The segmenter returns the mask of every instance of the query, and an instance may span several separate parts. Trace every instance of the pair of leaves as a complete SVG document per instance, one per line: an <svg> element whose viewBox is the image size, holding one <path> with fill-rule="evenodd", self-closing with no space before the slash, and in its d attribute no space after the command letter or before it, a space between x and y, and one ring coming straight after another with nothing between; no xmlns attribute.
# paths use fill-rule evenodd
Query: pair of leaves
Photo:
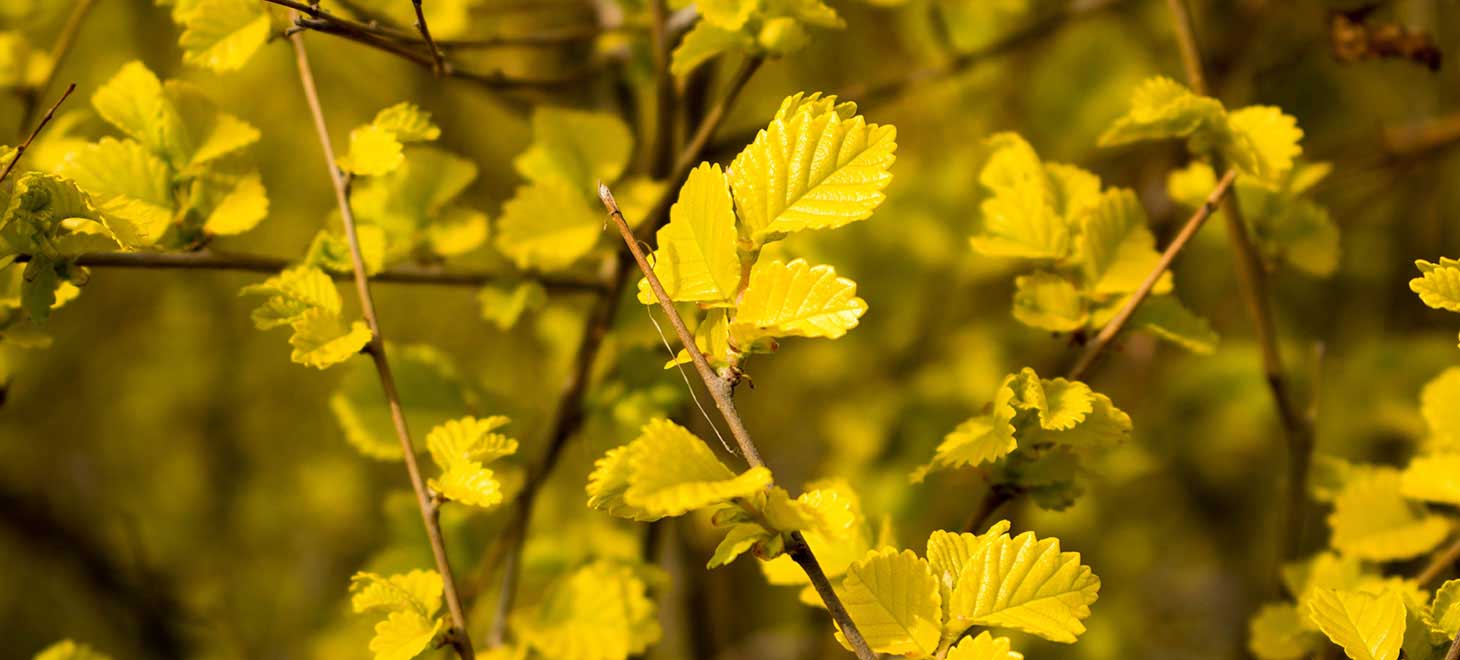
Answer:
<svg viewBox="0 0 1460 660"><path fill-rule="evenodd" d="M762 564L768 579L775 584L806 584L805 574L788 558L781 556L784 546L784 534L801 531L809 546L814 543L816 548L832 548L830 553L816 553L823 569L828 575L840 575L848 564L870 546L859 497L844 480L827 480L809 484L805 492L793 499L783 488L773 487L753 494L715 513L715 524L731 526L706 567L712 569L729 563L748 550L767 563ZM812 596L809 602L820 603L819 597Z"/></svg>
<svg viewBox="0 0 1460 660"><path fill-rule="evenodd" d="M849 568L839 591L845 606L874 651L916 657L933 656L944 642L951 642L971 626L978 625L1017 630L1062 643L1072 643L1085 629L1081 621L1090 615L1089 606L1096 600L1101 581L1081 562L1078 552L1061 552L1058 539L1039 539L1030 531L1011 538L1008 521L1001 521L982 535L936 531L929 537L925 560L909 550L884 549L871 551ZM954 657L971 657L976 647L1008 656L1007 641L990 640L968 644Z"/></svg>
<svg viewBox="0 0 1460 660"><path fill-rule="evenodd" d="M1444 516L1427 512L1421 505L1405 497L1401 472L1390 468L1374 468L1362 471L1342 487L1334 500L1334 508L1328 519L1333 534L1331 544L1342 553L1369 560L1382 561L1406 559L1426 553L1440 544L1450 531L1450 524ZM1411 477L1411 487L1415 487L1415 477Z"/></svg>
<svg viewBox="0 0 1460 660"><path fill-rule="evenodd" d="M530 147L513 162L518 172L528 181L502 209L495 246L521 268L553 271L566 269L593 250L603 229L603 217L595 195L599 182L612 183L623 174L632 152L633 138L621 120L610 114L544 107L535 110L531 120L533 141ZM626 201L643 194L647 182L641 180L630 184L636 193L624 196Z"/></svg>
<svg viewBox="0 0 1460 660"><path fill-rule="evenodd" d="M338 159L338 165L343 170L360 176L376 176L388 173L398 168L405 160L404 145L417 142L434 141L440 136L440 129L431 122L430 115L410 102L401 102L380 111L369 124L355 128L350 135L350 147L348 153Z"/></svg>
<svg viewBox="0 0 1460 660"><path fill-rule="evenodd" d="M404 160L378 176L369 177L353 191L352 205L359 227L378 226L385 235L384 263L410 257L450 257L465 254L481 246L488 238L488 218L484 213L461 204L457 200L478 175L478 168L473 162L435 147L413 146ZM423 113L408 110L399 113L425 122ZM432 126L426 122L417 135L430 134ZM392 129L394 136L404 135L405 129ZM396 106L381 112L382 116L393 112Z"/></svg>
<svg viewBox="0 0 1460 660"><path fill-rule="evenodd" d="M427 649L446 624L437 614L441 604L443 584L441 576L434 571L414 570L408 573L387 576L366 572L356 573L351 579L352 609L357 613L380 613L386 616L374 626L375 635L368 645L376 660L410 660Z"/></svg>
<svg viewBox="0 0 1460 660"><path fill-rule="evenodd" d="M765 467L756 467L737 475L716 458L705 442L683 427L660 417L646 424L638 437L629 443L613 449L597 460L587 486L588 505L616 516L641 521L652 521L726 503L738 498L751 496L772 484L771 474Z"/></svg>
<svg viewBox="0 0 1460 660"><path fill-rule="evenodd" d="M432 429L426 438L426 444L433 460L442 472L440 477L430 479L427 486L447 499L471 506L487 509L497 507L504 499L502 484L493 471L484 466L498 459L516 453L519 442L493 431L509 423L508 417L496 416L480 419L469 416L449 421Z"/></svg>
<svg viewBox="0 0 1460 660"><path fill-rule="evenodd" d="M1026 368L1019 373L1006 376L997 390L989 412L967 420L946 436L930 463L917 469L912 476L913 481L920 481L931 471L967 466L974 467L997 461L1022 448L1033 453L1054 449L1085 450L1109 447L1124 441L1131 433L1131 422L1128 415L1114 406L1108 397L1093 390L1082 382L1063 379L1041 379L1032 369Z"/></svg>
<svg viewBox="0 0 1460 660"><path fill-rule="evenodd" d="M761 55L785 55L800 50L810 39L806 27L841 28L845 24L838 14L821 0L702 0L696 3L701 18L683 38L672 54L670 71L677 77L683 77L714 57L733 52ZM689 4L687 0L677 0L669 4L681 9Z"/></svg>
<svg viewBox="0 0 1460 660"><path fill-rule="evenodd" d="M1411 290L1418 294L1422 302L1432 308L1460 312L1460 260L1441 257L1438 264L1422 260L1415 261L1422 277L1412 279L1409 284Z"/></svg>
<svg viewBox="0 0 1460 660"><path fill-rule="evenodd" d="M1143 82L1134 93L1129 111L1115 122L1099 139L1100 146L1115 146L1140 141L1179 138L1188 138L1197 154L1215 152L1240 172L1266 185L1278 185L1289 171L1301 151L1299 144L1303 134L1292 117L1272 106L1250 106L1229 112L1215 99L1195 94L1184 86L1168 78L1156 77Z"/></svg>
<svg viewBox="0 0 1460 660"><path fill-rule="evenodd" d="M291 328L292 361L307 366L324 369L344 361L357 353L371 341L371 331L364 321L356 320L347 324L341 313L342 301L331 277L320 269L309 266L298 266L286 270L260 284L250 285L241 290L241 295L261 295L267 297L264 304L254 310L252 317L256 327L262 331L286 325Z"/></svg>

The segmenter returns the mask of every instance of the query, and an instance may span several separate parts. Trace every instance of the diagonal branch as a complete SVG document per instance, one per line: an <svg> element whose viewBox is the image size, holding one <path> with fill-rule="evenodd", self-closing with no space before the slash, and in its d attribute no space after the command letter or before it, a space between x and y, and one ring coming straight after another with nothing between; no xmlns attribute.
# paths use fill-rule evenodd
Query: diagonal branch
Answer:
<svg viewBox="0 0 1460 660"><path fill-rule="evenodd" d="M16 148L14 156L0 174L0 183L5 180L34 140L53 117L55 112L59 107L70 95L75 89L76 85L72 82L60 97L50 108L20 146Z"/></svg>
<svg viewBox="0 0 1460 660"><path fill-rule="evenodd" d="M1149 295L1159 279L1167 270L1188 241L1195 235L1229 192L1235 180L1236 170L1229 170L1165 250L1156 265L1133 294L1087 346L1066 376L1071 380L1078 380L1088 369L1114 338L1124 327L1139 306Z"/></svg>
<svg viewBox="0 0 1460 660"><path fill-rule="evenodd" d="M605 336L612 325L615 310L635 263L625 253L618 253L618 258L614 260L608 286L591 311L577 351L574 370L565 383L554 418L549 444L541 464L525 483L516 500L516 511L504 534L506 546L503 556L503 576L494 620L487 639L488 646L494 648L505 642L508 617L515 601L521 551L537 495L557 463L568 441L581 427L584 420L583 407L591 371ZM763 60L752 58L745 61L718 103L703 119L690 143L683 149L664 190L642 229L652 233L667 220L668 211L680 187Z"/></svg>
<svg viewBox="0 0 1460 660"><path fill-rule="evenodd" d="M420 32L422 40L432 59L432 70L434 75L440 77L444 70L444 66L441 53L431 36L428 25L423 13L422 0L412 0L416 19L416 27Z"/></svg>
<svg viewBox="0 0 1460 660"><path fill-rule="evenodd" d="M71 48L86 16L94 5L96 0L79 0L68 17L50 51L50 64L44 78L35 85L22 91L24 104L20 124L22 128L30 123L39 101L48 91Z"/></svg>
<svg viewBox="0 0 1460 660"><path fill-rule="evenodd" d="M387 358L385 344L381 333L370 290L349 197L348 183L338 168L302 37L296 34L289 37L295 51L300 78L335 192L350 250L356 288L364 317L371 333L368 351L375 365L401 446L408 475L417 500L438 570L443 580L443 593L452 623L445 636L462 660L473 660L474 652L466 627L466 620L446 552L443 536L439 524L437 507L422 478L396 386Z"/></svg>
<svg viewBox="0 0 1460 660"><path fill-rule="evenodd" d="M1306 486L1314 442L1314 431L1311 420L1301 411L1288 386L1271 310L1271 301L1264 266L1243 219L1236 192L1226 196L1221 208L1232 246L1239 291L1247 308L1261 352L1266 379L1283 427L1288 455L1286 486L1287 490L1282 512L1279 561L1288 561L1299 553L1306 512ZM1210 95L1200 58L1200 50L1189 8L1185 0L1168 0L1189 83L1197 94ZM1220 156L1213 154L1212 165L1216 171L1226 170L1226 164Z"/></svg>
<svg viewBox="0 0 1460 660"><path fill-rule="evenodd" d="M658 303L670 322L715 403L748 464L752 467L763 467L764 463L734 404L732 380L715 372L694 340L692 335L648 261L637 239L624 218L608 187L600 182L599 195L608 213L653 292ZM878 656L871 650L840 600L812 551L798 531L789 535L786 545L787 554L800 565L841 631L860 660L876 660Z"/></svg>

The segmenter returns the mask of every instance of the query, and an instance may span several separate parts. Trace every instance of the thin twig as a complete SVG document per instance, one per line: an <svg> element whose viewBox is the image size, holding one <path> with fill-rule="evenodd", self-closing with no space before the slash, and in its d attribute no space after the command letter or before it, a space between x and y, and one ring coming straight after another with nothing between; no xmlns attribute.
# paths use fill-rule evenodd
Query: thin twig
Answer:
<svg viewBox="0 0 1460 660"><path fill-rule="evenodd" d="M206 250L195 252L167 253L135 252L87 253L75 257L76 265L87 267L131 269L189 270L209 270L263 273L275 273L298 263L284 258L243 253L227 253ZM605 291L605 284L590 279L520 273L502 273L481 271L453 270L420 266L396 266L369 276L370 281L378 283L472 287L479 287L494 283L530 279L538 282L549 291L565 293L588 293ZM353 279L353 273L328 272L336 280ZM29 261L31 255L20 255L14 260L18 263Z"/></svg>
<svg viewBox="0 0 1460 660"><path fill-rule="evenodd" d="M16 148L15 155L0 174L0 182L4 181L15 167L25 152L44 127L50 122L59 106L65 101L76 88L75 83L71 83L55 103L50 108L20 146Z"/></svg>
<svg viewBox="0 0 1460 660"><path fill-rule="evenodd" d="M94 4L94 0L79 0L64 24L49 54L50 64L45 76L40 82L26 90L25 101L20 123L21 127L29 125L32 120L38 101L46 95L58 72L69 53L85 17Z"/></svg>
<svg viewBox="0 0 1460 660"><path fill-rule="evenodd" d="M299 13L309 15L308 19L296 17L293 22L298 27L336 36L380 50L436 72L438 57L440 75L473 82L492 89L552 88L575 84L585 79L585 73L581 71L565 76L552 78L531 78L512 76L501 71L481 72L462 69L441 57L439 51L420 39L406 36L390 28L360 22L335 15L325 10L293 0L264 0L269 3L289 8ZM416 48L429 49L427 53L417 52Z"/></svg>
<svg viewBox="0 0 1460 660"><path fill-rule="evenodd" d="M432 71L437 77L441 76L444 70L443 62L441 53L431 36L428 25L423 13L422 0L412 0L416 18L416 27L419 31L425 46L432 58Z"/></svg>
<svg viewBox="0 0 1460 660"><path fill-rule="evenodd" d="M1425 587L1435 581L1460 560L1460 538L1457 538L1454 542L1433 555L1427 564L1414 578L1419 586Z"/></svg>
<svg viewBox="0 0 1460 660"><path fill-rule="evenodd" d="M581 428L583 421L583 400L586 394L589 376L604 336L610 328L621 291L634 269L634 262L627 253L620 252L614 262L609 287L592 310L578 349L575 369L565 384L554 419L548 447L541 464L518 494L516 511L505 535L508 546L504 554L502 583L493 624L488 636L488 647L497 647L505 641L509 616L515 600L521 550L527 536L527 529L536 495L556 465L568 440ZM717 105L704 117L697 130L695 138L682 150L675 170L667 180L667 185L643 226L643 231L652 233L667 220L668 210L692 167L739 97L761 60L755 58L746 61Z"/></svg>
<svg viewBox="0 0 1460 660"><path fill-rule="evenodd" d="M386 355L386 348L376 315L349 197L348 184L335 162L335 157L302 36L296 34L289 37L295 51L301 82L314 122L342 218L342 222L349 244L356 288L363 315L371 333L369 352L375 365L401 446L408 475L415 494L438 570L443 582L443 593L453 626L446 632L446 638L463 660L473 660L474 652L466 627L466 620L447 555L435 505L421 475L399 396Z"/></svg>
<svg viewBox="0 0 1460 660"><path fill-rule="evenodd" d="M1295 558L1300 549L1307 508L1306 486L1314 441L1312 422L1302 412L1292 396L1285 379L1283 363L1270 307L1271 303L1263 264L1242 216L1238 197L1235 191L1222 200L1221 209L1231 242L1239 292L1244 300L1261 352L1266 379L1283 427L1288 456L1287 491L1282 513L1279 559L1284 562ZM1168 0L1189 83L1197 94L1210 95L1200 58L1200 49L1186 0ZM1212 165L1216 171L1225 171L1227 165L1219 154L1213 154Z"/></svg>
<svg viewBox="0 0 1460 660"><path fill-rule="evenodd" d="M665 0L650 0L651 18L651 29L650 33L656 77L655 91L656 111L654 119L655 130L650 155L649 171L651 176L662 177L668 175L673 164L675 125L674 119L675 93L674 79L670 71L670 45L666 23L668 12Z"/></svg>
<svg viewBox="0 0 1460 660"><path fill-rule="evenodd" d="M1444 660L1460 660L1460 636L1457 636L1448 650L1445 656Z"/></svg>
<svg viewBox="0 0 1460 660"><path fill-rule="evenodd" d="M1449 115L1430 119L1414 124L1387 127L1382 130L1382 141L1385 151L1389 154L1397 156L1412 156L1460 142L1460 112Z"/></svg>
<svg viewBox="0 0 1460 660"><path fill-rule="evenodd" d="M1168 246L1150 273L1114 316L1087 345L1075 364L1068 372L1067 379L1079 380L1102 352L1122 329L1140 305L1148 296L1156 284L1186 244L1200 229L1231 189L1236 177L1236 170L1229 170Z"/></svg>
<svg viewBox="0 0 1460 660"><path fill-rule="evenodd" d="M752 467L763 467L764 463L733 402L732 381L716 373L701 351L646 257L636 237L623 216L607 186L600 182L599 195L608 213L653 292L661 309L669 320L721 414L747 463ZM841 631L860 660L876 660L878 656L868 646L818 563L814 554L799 532L789 533L786 545L787 554L800 565Z"/></svg>

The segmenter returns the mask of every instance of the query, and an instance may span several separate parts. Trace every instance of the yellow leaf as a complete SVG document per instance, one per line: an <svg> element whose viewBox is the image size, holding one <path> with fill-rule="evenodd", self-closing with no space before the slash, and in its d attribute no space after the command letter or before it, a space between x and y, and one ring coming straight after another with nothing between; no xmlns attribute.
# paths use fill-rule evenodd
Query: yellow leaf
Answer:
<svg viewBox="0 0 1460 660"><path fill-rule="evenodd" d="M1011 375L1004 378L996 392L991 412L965 421L948 434L936 450L934 458L930 463L915 470L911 477L914 482L919 482L932 470L978 465L996 460L1012 452L1018 446L1012 423L1018 411L1014 406L1016 377Z"/></svg>
<svg viewBox="0 0 1460 660"><path fill-rule="evenodd" d="M1437 265L1419 261L1423 276L1411 280L1409 284L1411 290L1418 294L1423 302L1432 308L1460 312L1460 266L1443 264Z"/></svg>
<svg viewBox="0 0 1460 660"><path fill-rule="evenodd" d="M1250 619L1248 649L1260 660L1296 660L1307 657L1314 651L1319 640L1309 627L1306 617L1301 615L1297 606L1291 603L1282 602L1266 604Z"/></svg>
<svg viewBox="0 0 1460 660"><path fill-rule="evenodd" d="M1086 629L1080 621L1090 615L1089 606L1097 599L1100 582L1088 566L1081 565L1079 553L1061 552L1058 539L1038 540L1031 531L1012 538L1004 533L981 548L969 559L953 591L950 612L950 627L960 629L973 625L996 626L1024 631L1056 642L1073 643Z"/></svg>
<svg viewBox="0 0 1460 660"><path fill-rule="evenodd" d="M977 227L971 241L973 248L984 255L1044 259L1062 259L1070 253L1072 223L1061 211L1072 211L1086 203L1079 200L1089 194L1090 179L1065 170L1054 170L1061 174L1054 178L1029 144L1021 137L1012 133L998 133L987 140L992 151L979 176L980 182L991 194L980 205Z"/></svg>
<svg viewBox="0 0 1460 660"><path fill-rule="evenodd" d="M1010 523L1006 520L1002 520L980 535L948 532L943 530L936 530L931 533L927 541L925 556L934 575L938 580L943 608L943 619L946 620L951 606L951 597L952 591L969 559L986 545L1009 531ZM944 629L945 634L953 635L963 631Z"/></svg>
<svg viewBox="0 0 1460 660"><path fill-rule="evenodd" d="M1405 500L1400 492L1401 480L1398 470L1384 469L1370 471L1348 483L1337 497L1328 521L1333 531L1331 544L1341 552L1376 561L1407 559L1424 553L1436 547L1448 534L1450 526L1445 517L1427 512L1419 505Z"/></svg>
<svg viewBox="0 0 1460 660"><path fill-rule="evenodd" d="M603 232L603 215L594 210L579 192L561 181L554 180L537 183L519 188L513 198L506 203L499 219L496 247L523 269L535 268L549 271L565 269L590 252Z"/></svg>
<svg viewBox="0 0 1460 660"><path fill-rule="evenodd" d="M649 422L633 442L610 451L596 463L588 484L589 506L622 517L645 521L674 516L757 493L771 484L771 474L764 468L754 468L737 476L721 463L703 441L685 429L665 419L654 419Z"/></svg>
<svg viewBox="0 0 1460 660"><path fill-rule="evenodd" d="M185 17L184 31L179 40L185 62L221 73L240 69L270 37L270 16L263 4L255 0L196 0L194 7Z"/></svg>
<svg viewBox="0 0 1460 660"><path fill-rule="evenodd" d="M657 619L657 608L647 593L647 586L631 568L600 560L578 569L551 585L544 599L534 608L514 615L514 629L519 631L526 642L544 657L565 660L620 660L642 652L662 635Z"/></svg>
<svg viewBox="0 0 1460 660"><path fill-rule="evenodd" d="M289 340L292 347L291 361L321 370L342 362L359 353L371 340L372 334L364 321L355 320L347 326L338 316L321 309L311 309L290 322L293 333Z"/></svg>
<svg viewBox="0 0 1460 660"><path fill-rule="evenodd" d="M1460 504L1460 454L1445 454L1415 457L1401 473L1400 493L1406 497L1419 500L1452 504Z"/></svg>
<svg viewBox="0 0 1460 660"><path fill-rule="evenodd" d="M1430 430L1437 438L1442 445L1460 447L1460 367L1451 367L1427 383L1421 391L1421 412Z"/></svg>
<svg viewBox="0 0 1460 660"><path fill-rule="evenodd" d="M396 611L389 614L386 619L376 624L374 628L374 635L369 644L369 649L374 655L374 660L410 660L426 650L443 626L442 619L433 617L424 617L413 611Z"/></svg>
<svg viewBox="0 0 1460 660"><path fill-rule="evenodd" d="M108 227L124 245L131 247L154 245L163 235L173 220L173 201L170 189L172 175L166 163L135 141L104 138L98 142L68 153L57 173L71 179L81 188L91 195Z"/></svg>
<svg viewBox="0 0 1460 660"><path fill-rule="evenodd" d="M1304 135L1294 118L1271 106L1248 106L1229 113L1227 119L1229 129L1232 134L1231 145L1226 151L1229 160L1243 172L1269 185L1278 185L1292 168L1294 161L1301 153L1299 142Z"/></svg>
<svg viewBox="0 0 1460 660"><path fill-rule="evenodd" d="M110 656L99 652L87 645L77 643L72 640L68 639L56 643L44 649L35 655L33 660L111 660Z"/></svg>
<svg viewBox="0 0 1460 660"><path fill-rule="evenodd" d="M1128 189L1112 189L1100 196L1097 205L1082 217L1082 231L1079 241L1079 252L1085 276L1097 294L1121 294L1133 292L1138 288L1160 260L1160 253L1155 250L1155 240L1148 227L1145 212L1134 192ZM1169 272L1159 280L1153 291L1158 294L1169 292L1172 286Z"/></svg>
<svg viewBox="0 0 1460 660"><path fill-rule="evenodd" d="M982 631L976 636L964 638L960 643L953 647L947 655L945 660L1023 660L1023 654L1011 650L1011 643L1009 639L1004 637L995 637L988 631Z"/></svg>
<svg viewBox="0 0 1460 660"><path fill-rule="evenodd" d="M229 193L216 205L204 224L205 231L217 235L235 235L243 233L253 228L268 215L269 201L265 190L257 173L253 173L241 178Z"/></svg>
<svg viewBox="0 0 1460 660"><path fill-rule="evenodd" d="M610 113L581 111L542 106L533 111L532 121L533 144L514 161L514 166L527 179L536 183L557 181L580 198L596 191L598 182L613 183L622 174L631 154L634 141L628 129L618 117Z"/></svg>
<svg viewBox="0 0 1460 660"><path fill-rule="evenodd" d="M1094 392L1084 383L1061 378L1041 379L1032 369L1025 367L1018 375L1012 386L1016 394L1015 407L1037 411L1041 428L1048 430L1068 430L1083 422L1094 407Z"/></svg>
<svg viewBox="0 0 1460 660"><path fill-rule="evenodd" d="M844 606L869 646L876 652L902 655L915 658L931 656L936 650L941 637L941 600L938 583L927 563L912 551L888 548L869 552L863 559L852 564L842 582L841 600Z"/></svg>
<svg viewBox="0 0 1460 660"><path fill-rule="evenodd" d="M1072 282L1056 274L1043 271L1017 277L1015 281L1016 290L1013 302L1013 316L1026 325L1055 332L1071 332L1085 327L1089 319L1085 302L1080 292Z"/></svg>
<svg viewBox="0 0 1460 660"><path fill-rule="evenodd" d="M353 129L350 135L350 145L348 153L337 160L340 169L360 176L378 176L394 170L405 160L403 146L393 131L372 123Z"/></svg>
<svg viewBox="0 0 1460 660"><path fill-rule="evenodd" d="M341 308L341 299L333 281L327 274L317 268L306 266L297 266L285 270L259 284L246 286L240 291L240 295L264 295L269 297L264 304L253 311L252 318L257 328L263 330L290 324L311 310L322 310L329 315L338 315Z"/></svg>
<svg viewBox="0 0 1460 660"><path fill-rule="evenodd" d="M652 256L653 270L671 300L681 302L726 303L735 297L741 275L741 266L736 250L735 213L726 180L719 166L704 163L691 172L670 212L670 222L657 232L657 248ZM647 280L640 280L638 298L641 303L654 304L656 300Z"/></svg>
<svg viewBox="0 0 1460 660"><path fill-rule="evenodd" d="M439 609L443 590L443 582L440 574L430 570L414 570L407 573L392 575L388 577L368 572L357 572L351 579L351 605L355 613L362 613L373 611L414 611L424 617L432 615Z"/></svg>
<svg viewBox="0 0 1460 660"><path fill-rule="evenodd" d="M1184 86L1168 78L1156 77L1146 81L1136 89L1129 112L1113 124L1099 139L1100 146L1114 146L1137 141L1190 136L1199 130L1220 126L1225 118L1225 110L1217 100L1195 94Z"/></svg>
<svg viewBox="0 0 1460 660"><path fill-rule="evenodd" d="M730 327L731 340L742 352L760 338L788 336L838 338L854 327L867 308L866 302L856 296L856 283L848 279L837 277L833 267L823 265L812 267L805 260L797 259L789 263L778 261L761 261L755 265Z"/></svg>
<svg viewBox="0 0 1460 660"><path fill-rule="evenodd" d="M891 180L889 169L895 159L896 128L869 124L859 115L846 120L835 111L814 115L807 108L791 117L774 119L734 161L731 168L730 180L742 225L741 234L756 246L793 232L809 229L833 228L867 218L884 199L882 191Z"/></svg>
<svg viewBox="0 0 1460 660"><path fill-rule="evenodd" d="M1394 660L1398 658L1406 624L1404 603L1398 593L1391 591L1378 595L1354 591L1340 591L1329 589L1318 589L1309 603L1309 615L1327 637L1342 648L1347 656L1354 660Z"/></svg>

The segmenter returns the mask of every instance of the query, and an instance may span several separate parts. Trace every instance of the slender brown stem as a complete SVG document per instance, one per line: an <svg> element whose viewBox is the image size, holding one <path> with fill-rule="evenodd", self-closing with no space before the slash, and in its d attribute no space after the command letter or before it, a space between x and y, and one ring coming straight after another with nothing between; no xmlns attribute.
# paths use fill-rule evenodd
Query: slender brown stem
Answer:
<svg viewBox="0 0 1460 660"><path fill-rule="evenodd" d="M1141 284L1114 316L1087 345L1075 364L1069 371L1067 377L1072 380L1080 379L1097 358L1123 328L1142 302L1147 298L1162 275L1166 273L1173 261L1187 243L1200 229L1231 189L1236 177L1236 170L1229 170L1168 246L1156 265Z"/></svg>
<svg viewBox="0 0 1460 660"><path fill-rule="evenodd" d="M1302 411L1289 390L1270 306L1270 299L1264 266L1244 221L1235 190L1222 201L1221 208L1231 244L1239 291L1248 311L1261 352L1267 383L1283 427L1288 456L1286 485L1287 491L1282 512L1279 558L1284 562L1295 558L1300 549L1307 508L1306 486L1314 441L1314 432L1311 421ZM1200 49L1186 0L1168 0L1189 83L1198 94L1210 95L1200 58ZM1218 171L1226 170L1224 159L1214 153L1211 166Z"/></svg>
<svg viewBox="0 0 1460 660"><path fill-rule="evenodd" d="M977 508L973 511L964 527L965 532L979 534L988 527L990 521L1004 505L1018 498L1023 492L1018 486L1011 484L992 484Z"/></svg>
<svg viewBox="0 0 1460 660"><path fill-rule="evenodd" d="M274 273L298 263L284 258L242 253L225 253L205 250L196 252L165 253L135 252L86 253L74 258L77 265L88 267L129 269L204 270ZM474 287L526 278L537 280L549 291L564 293L591 293L606 290L603 283L588 279L518 273L454 270L420 266L396 266L368 276L371 282L382 283ZM335 280L352 279L353 273L330 273ZM22 263L30 260L30 255L19 255L15 261Z"/></svg>
<svg viewBox="0 0 1460 660"><path fill-rule="evenodd" d="M733 402L732 381L716 373L706 359L647 259L634 234L623 216L608 187L600 182L599 195L611 220L615 225L680 341L690 356L694 366L750 467L763 467L764 463ZM800 565L855 653L862 660L876 660L877 656L869 647L837 595L810 548L797 531L787 536L786 553Z"/></svg>
<svg viewBox="0 0 1460 660"><path fill-rule="evenodd" d="M335 164L336 160L306 51L301 35L296 34L289 37L295 52L300 79L319 139L350 248L355 284L363 315L371 333L369 352L375 365L401 446L408 475L415 494L437 567L443 581L443 592L453 627L447 631L446 638L463 660L473 660L474 652L466 627L466 620L448 558L438 519L437 509L421 475L414 448L396 386L387 358L386 349L373 302L349 197L348 182Z"/></svg>
<svg viewBox="0 0 1460 660"><path fill-rule="evenodd" d="M1424 587L1434 582L1460 561L1460 538L1457 538L1454 542L1433 555L1425 567L1414 578L1420 587Z"/></svg>
<svg viewBox="0 0 1460 660"><path fill-rule="evenodd" d="M428 25L423 13L422 0L412 0L416 18L416 27L419 31L423 41L432 59L432 71L438 78L443 74L444 67L441 53L431 36Z"/></svg>
<svg viewBox="0 0 1460 660"><path fill-rule="evenodd" d="M70 51L84 19L94 4L94 0L79 0L68 17L50 51L50 66L45 76L39 83L25 91L24 109L21 116L20 127L30 125L38 101L45 96Z"/></svg>
<svg viewBox="0 0 1460 660"><path fill-rule="evenodd" d="M1387 127L1382 131L1382 140L1386 152L1396 156L1411 156L1449 145L1460 141L1460 113L1433 118L1415 124Z"/></svg>
<svg viewBox="0 0 1460 660"><path fill-rule="evenodd" d="M580 429L583 422L583 400L586 394L589 376L604 336L612 325L613 314L622 290L634 268L634 261L625 253L620 253L613 263L609 287L590 313L588 322L578 348L574 371L565 384L554 419L553 430L541 465L526 482L517 499L517 509L505 534L508 546L503 555L503 578L496 611L488 641L490 647L498 646L506 640L508 618L515 600L519 558L537 493L556 465L568 440ZM678 163L691 165L677 166L644 226L644 231L653 232L667 220L668 212L680 186L748 82L761 60L747 60L716 107L702 119L695 137L681 152Z"/></svg>
<svg viewBox="0 0 1460 660"><path fill-rule="evenodd" d="M1448 650L1444 660L1460 660L1460 636L1457 636Z"/></svg>
<svg viewBox="0 0 1460 660"><path fill-rule="evenodd" d="M675 125L674 117L675 97L674 80L669 68L670 62L669 36L666 24L668 12L665 0L650 0L651 18L651 39L656 77L655 92L656 96L655 131L650 155L649 172L652 177L662 177L668 175L673 164Z"/></svg>
<svg viewBox="0 0 1460 660"><path fill-rule="evenodd" d="M15 155L0 173L0 182L4 181L15 167L25 152L45 126L50 122L59 106L68 98L75 89L75 83L71 83L59 98L50 108L40 121L29 134L22 144L16 148Z"/></svg>
<svg viewBox="0 0 1460 660"><path fill-rule="evenodd" d="M480 72L461 69L443 58L436 46L422 39L407 36L394 29L360 22L335 15L325 10L293 0L264 0L269 3L289 8L310 18L296 17L293 22L297 27L332 35L380 50L436 72L441 76L470 81L492 89L548 88L576 84L584 79L582 72L555 78L528 78L512 76L500 71ZM426 53L418 52L416 48L427 49Z"/></svg>

